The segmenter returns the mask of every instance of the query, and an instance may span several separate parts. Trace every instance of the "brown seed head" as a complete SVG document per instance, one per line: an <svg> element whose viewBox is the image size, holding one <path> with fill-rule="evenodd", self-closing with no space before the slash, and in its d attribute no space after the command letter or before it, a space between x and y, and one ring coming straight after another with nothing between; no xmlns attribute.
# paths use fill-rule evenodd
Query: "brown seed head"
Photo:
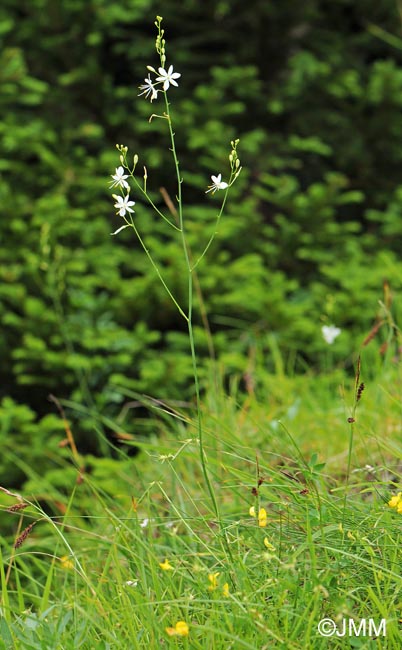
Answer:
<svg viewBox="0 0 402 650"><path fill-rule="evenodd" d="M7 508L7 512L11 512L10 513L19 511L26 508L30 504L24 503L16 503Z"/></svg>
<svg viewBox="0 0 402 650"><path fill-rule="evenodd" d="M37 521L35 521L28 526L27 526L24 530L16 540L14 544L14 548L16 549L20 547L24 542L31 532Z"/></svg>
<svg viewBox="0 0 402 650"><path fill-rule="evenodd" d="M361 398L363 392L365 388L365 386L364 382L361 382L358 388L356 395L356 402L358 402Z"/></svg>

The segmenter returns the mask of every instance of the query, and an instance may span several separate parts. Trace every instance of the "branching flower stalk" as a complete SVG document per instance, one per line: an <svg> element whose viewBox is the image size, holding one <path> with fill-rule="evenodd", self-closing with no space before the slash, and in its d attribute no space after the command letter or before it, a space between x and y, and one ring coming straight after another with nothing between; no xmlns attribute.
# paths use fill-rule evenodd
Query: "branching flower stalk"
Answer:
<svg viewBox="0 0 402 650"><path fill-rule="evenodd" d="M207 188L206 193L224 192L222 203L217 215L214 229L203 250L194 263L191 258L183 214L182 187L183 180L176 148L175 139L168 96L169 89L178 85L181 74L174 71L173 65L166 66L166 42L164 38L164 31L161 27L162 18L158 15L155 22L158 32L156 39L156 50L160 59L160 66L157 71L151 66L147 66L148 74L140 88L141 94L152 103L162 93L164 97L165 110L162 115L152 114L149 121L155 118L166 119L169 132L171 149L177 182L178 226L159 209L152 200L147 191L147 170L145 166L142 186L134 174L138 161L138 155L134 155L133 164L130 168L127 158L128 150L124 145L117 145L120 155L120 165L112 177L111 188L120 188L122 195L113 195L118 216L122 217L124 224L112 234L116 235L128 227L132 227L140 243L164 288L187 324L192 362L197 411L197 428L201 467L206 485L212 502L216 517L220 523L218 504L208 472L204 443L200 389L193 325L193 272L206 254L216 235L227 199L229 190L241 172L240 162L237 152L238 140L233 141L229 157L230 171L228 182L222 180L221 174L211 176L212 184ZM141 236L133 218L135 202L130 200L130 192L129 177L133 181L137 189L160 217L164 219L170 227L179 232L188 275L187 296L187 310L181 306L166 283L163 275ZM151 73L155 75L155 79L151 79Z"/></svg>

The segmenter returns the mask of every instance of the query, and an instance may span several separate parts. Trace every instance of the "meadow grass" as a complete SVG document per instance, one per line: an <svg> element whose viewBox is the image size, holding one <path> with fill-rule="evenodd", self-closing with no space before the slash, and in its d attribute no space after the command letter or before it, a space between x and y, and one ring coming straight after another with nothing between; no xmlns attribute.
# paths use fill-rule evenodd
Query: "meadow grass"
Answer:
<svg viewBox="0 0 402 650"><path fill-rule="evenodd" d="M218 523L200 461L196 421L189 409L147 400L155 422L155 435L132 440L138 455L116 459L81 458L74 449L68 466L65 461L44 477L32 475L21 497L1 492L2 517L13 529L13 535L2 538L0 648L42 649L231 648L365 648L400 649L401 592L400 559L401 515L387 504L400 488L402 447L396 440L401 429L401 387L397 368L388 367L367 382L356 410L355 380L337 372L328 375L296 377L263 375L256 389L241 395L235 380L226 392L215 376L202 402L205 450L209 473L221 517ZM377 625L386 618L386 635L319 636L317 626L322 618L332 618L341 627L342 620L372 619ZM346 421L355 409L355 423ZM348 453L352 425L354 441ZM4 512L14 504L15 512Z"/></svg>

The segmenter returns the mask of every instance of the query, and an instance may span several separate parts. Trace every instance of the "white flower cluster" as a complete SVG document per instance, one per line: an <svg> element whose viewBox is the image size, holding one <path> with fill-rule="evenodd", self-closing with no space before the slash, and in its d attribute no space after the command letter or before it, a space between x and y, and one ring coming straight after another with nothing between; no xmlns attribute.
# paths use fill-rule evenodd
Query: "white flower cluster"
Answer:
<svg viewBox="0 0 402 650"><path fill-rule="evenodd" d="M116 145L120 155L121 165L115 169L115 174L111 175L112 181L109 188L117 188L121 189L121 195L112 194L118 215L126 222L112 234L116 235L125 228L133 225L131 214L134 212L135 201L130 201L130 187L127 180L130 176L134 179L134 171L139 157L134 155L134 165L132 169L128 167L126 158L128 149L123 145ZM164 68L166 59L165 50L165 42L163 38L163 32L160 28L161 17L157 17L156 24L159 30L156 46L162 65L156 70L151 66L146 66L149 72L140 88L141 92L139 96L143 95L152 102L157 98L159 92L167 92L171 85L178 87L177 79L181 77L180 73L174 72L173 65ZM231 141L232 148L229 158L231 170L230 177L227 182L222 179L222 173L211 176L212 183L208 187L205 193L227 190L237 178L241 170L240 161L237 154L237 145L239 140ZM147 196L146 189L147 171L144 166L144 186L143 193ZM167 114L163 115L170 120L169 106L167 102ZM218 221L223 208L224 202L218 217ZM156 77L152 80L151 73ZM129 174L124 173L127 169Z"/></svg>
<svg viewBox="0 0 402 650"><path fill-rule="evenodd" d="M130 225L127 221L126 216L127 213L134 213L132 206L135 206L135 201L130 201L130 186L126 179L130 176L124 173L126 169L122 166L125 164L125 157L127 153L127 148L122 145L116 145L117 149L121 152L120 160L122 164L115 169L115 174L111 175L112 181L110 185L110 189L115 188L119 188L127 193L124 195L111 194L115 202L114 206L117 210L116 214L123 218L126 223L111 234L114 236ZM134 168L139 157L135 156L134 161Z"/></svg>
<svg viewBox="0 0 402 650"><path fill-rule="evenodd" d="M132 213L135 211L130 207L136 204L135 202L129 200L129 194L130 188L128 183L126 180L129 176L124 174L124 170L123 166L119 166L116 170L114 175L112 175L113 182L111 183L110 188L119 187L127 190L127 195L123 196L112 194L113 198L117 201L114 206L117 210L117 214L122 217L125 217L127 211L128 212Z"/></svg>
<svg viewBox="0 0 402 650"><path fill-rule="evenodd" d="M167 71L164 67L159 67L157 72L152 66L147 66L147 69L151 72L157 75L159 74L154 81L151 78L149 73L143 84L138 88L143 91L138 96L145 95L146 98L150 97L151 104L161 90L156 88L157 84L162 84L163 91L167 91L171 85L178 87L176 79L180 78L181 74L173 71L173 66L170 65Z"/></svg>

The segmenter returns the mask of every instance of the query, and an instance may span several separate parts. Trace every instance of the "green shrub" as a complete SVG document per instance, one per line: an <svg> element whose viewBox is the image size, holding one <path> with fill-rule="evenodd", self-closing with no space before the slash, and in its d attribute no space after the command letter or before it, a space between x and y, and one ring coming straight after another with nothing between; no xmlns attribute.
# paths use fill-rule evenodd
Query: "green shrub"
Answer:
<svg viewBox="0 0 402 650"><path fill-rule="evenodd" d="M333 322L344 330L331 350L335 362L347 360L375 322L384 280L390 282L396 315L400 309L401 271L400 167L401 157L402 54L385 36L395 30L396 10L393 0L332 3L325 7L316 0L307 4L252 2L195 2L187 0L164 7L164 21L169 34L169 56L183 76L172 107L184 177L185 212L193 255L202 250L214 227L216 201L204 194L210 175L225 165L227 143L239 133L244 171L234 189L218 237L197 270L199 284L197 338L199 354L207 360L211 347L200 311L207 313L216 351L228 373L243 372L257 347L268 370L276 368L274 349L297 370L311 364L320 370L327 361L327 345L321 337L321 325ZM109 236L116 224L106 182L118 162L114 143L123 141L147 166L154 202L163 206L160 186L173 195L168 145L159 120L148 121L150 105L137 97L145 66L153 62L152 20L158 9L155 2L127 0L117 5L96 0L53 4L50 0L34 0L23 8L6 1L0 11L1 63L0 198L5 210L1 222L0 315L4 330L0 341L2 394L28 413L33 437L40 437L40 422L51 411L47 397L50 392L70 403L79 446L92 453L106 452L111 433L107 418L117 418L125 398L122 388L166 399L190 399L188 353L183 326L143 254L127 230L117 240ZM136 222L175 295L181 296L184 290L176 239L137 198Z"/></svg>

